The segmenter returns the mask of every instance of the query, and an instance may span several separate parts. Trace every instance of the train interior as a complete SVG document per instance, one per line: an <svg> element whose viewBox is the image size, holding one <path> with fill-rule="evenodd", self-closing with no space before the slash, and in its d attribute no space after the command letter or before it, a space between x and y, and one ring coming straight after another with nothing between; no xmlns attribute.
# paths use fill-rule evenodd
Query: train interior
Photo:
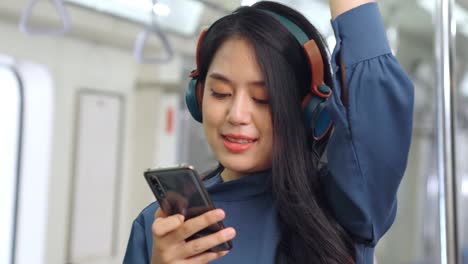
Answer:
<svg viewBox="0 0 468 264"><path fill-rule="evenodd" d="M218 164L204 139L201 125L193 121L186 108L184 98L190 72L195 66L195 50L199 34L203 28L242 5L250 5L256 1L238 0L106 0L55 0L51 1L5 0L0 2L0 206L2 213L0 221L0 263L97 263L121 263L124 254L133 220L154 198L143 177L143 172L151 167L183 163L190 163L201 172ZM437 47L436 30L438 12L436 0L386 0L378 1L392 51L414 82L416 94L413 137L407 171L398 193L399 208L394 225L377 246L376 259L379 264L442 264L441 255L440 208L440 184L437 142L440 132L437 123ZM468 221L468 164L464 159L468 149L468 0L455 0L452 8L457 31L454 40L454 109L456 124L454 132L455 177L458 251L464 263L468 263L468 231L465 225ZM278 0L300 11L324 34L331 52L335 44L327 0Z"/></svg>

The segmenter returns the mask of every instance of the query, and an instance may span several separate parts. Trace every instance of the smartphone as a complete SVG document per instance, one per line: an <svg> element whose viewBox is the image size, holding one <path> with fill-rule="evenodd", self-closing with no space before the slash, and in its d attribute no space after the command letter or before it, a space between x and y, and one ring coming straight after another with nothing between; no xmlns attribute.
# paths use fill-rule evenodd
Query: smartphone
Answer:
<svg viewBox="0 0 468 264"><path fill-rule="evenodd" d="M145 178L157 200L163 212L167 215L182 214L186 220L200 215L215 208L196 170L191 165L181 165L174 167L170 167L151 169L144 173ZM188 241L214 233L224 228L223 222L218 222L198 232L187 239ZM232 247L232 242L228 241L210 249L209 251L219 251L230 250Z"/></svg>

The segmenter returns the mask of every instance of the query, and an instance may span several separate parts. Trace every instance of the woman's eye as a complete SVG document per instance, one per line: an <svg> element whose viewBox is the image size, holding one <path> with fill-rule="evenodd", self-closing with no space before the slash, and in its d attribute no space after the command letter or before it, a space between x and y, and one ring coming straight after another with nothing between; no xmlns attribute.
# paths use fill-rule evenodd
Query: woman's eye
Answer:
<svg viewBox="0 0 468 264"><path fill-rule="evenodd" d="M253 98L255 102L256 102L263 105L267 105L269 104L269 100L267 99L261 99Z"/></svg>
<svg viewBox="0 0 468 264"><path fill-rule="evenodd" d="M228 94L215 92L214 90L211 90L211 95L216 98L221 99L226 97L230 95Z"/></svg>

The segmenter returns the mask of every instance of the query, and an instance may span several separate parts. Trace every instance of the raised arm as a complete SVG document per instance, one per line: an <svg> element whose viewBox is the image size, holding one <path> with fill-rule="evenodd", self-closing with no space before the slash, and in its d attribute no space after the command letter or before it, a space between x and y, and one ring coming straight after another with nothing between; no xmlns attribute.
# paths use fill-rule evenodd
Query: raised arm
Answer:
<svg viewBox="0 0 468 264"><path fill-rule="evenodd" d="M337 41L332 58L332 65L335 73L333 94L327 106L334 121L334 130L329 142L327 152L328 170L324 170L323 181L325 191L331 210L341 225L351 234L355 241L365 247L372 248L390 227L394 221L397 205L396 196L399 185L406 168L411 140L414 93L412 83L391 52L377 5L374 1L358 0L330 0L336 14L347 9L332 21ZM342 71L346 72L345 76L339 76ZM342 96L346 91L348 95Z"/></svg>
<svg viewBox="0 0 468 264"><path fill-rule="evenodd" d="M338 16L354 8L367 3L374 2L376 1L374 0L329 0L330 4L330 9L332 17L332 19L334 19Z"/></svg>

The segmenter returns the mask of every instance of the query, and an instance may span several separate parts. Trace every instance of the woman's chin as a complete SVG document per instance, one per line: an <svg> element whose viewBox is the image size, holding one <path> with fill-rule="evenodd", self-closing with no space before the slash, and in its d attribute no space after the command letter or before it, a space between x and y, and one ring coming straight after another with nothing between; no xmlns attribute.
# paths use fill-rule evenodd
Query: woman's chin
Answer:
<svg viewBox="0 0 468 264"><path fill-rule="evenodd" d="M269 168L270 167L266 165L268 164L262 164L265 163L260 161L258 162L254 162L256 161L251 158L242 158L238 157L234 158L229 158L219 159L220 163L224 166L225 169L227 169L232 172L241 176L244 175L259 171L265 170Z"/></svg>

